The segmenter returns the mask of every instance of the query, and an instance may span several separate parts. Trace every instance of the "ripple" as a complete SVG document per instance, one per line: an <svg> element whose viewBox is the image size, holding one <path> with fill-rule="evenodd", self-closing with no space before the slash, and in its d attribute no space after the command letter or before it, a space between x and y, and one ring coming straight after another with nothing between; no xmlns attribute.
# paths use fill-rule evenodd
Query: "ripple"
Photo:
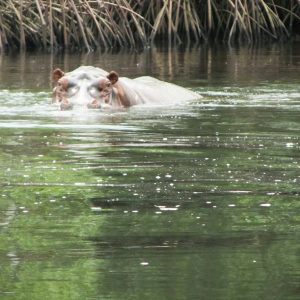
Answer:
<svg viewBox="0 0 300 300"><path fill-rule="evenodd" d="M140 131L141 129L133 126L121 125L116 125L94 124L50 124L37 123L30 121L30 124L28 121L20 120L11 120L13 121L4 122L0 122L0 128L20 128L24 129L28 128L51 129L68 129L72 130L77 129L85 129L83 130L90 129L102 129L112 131Z"/></svg>

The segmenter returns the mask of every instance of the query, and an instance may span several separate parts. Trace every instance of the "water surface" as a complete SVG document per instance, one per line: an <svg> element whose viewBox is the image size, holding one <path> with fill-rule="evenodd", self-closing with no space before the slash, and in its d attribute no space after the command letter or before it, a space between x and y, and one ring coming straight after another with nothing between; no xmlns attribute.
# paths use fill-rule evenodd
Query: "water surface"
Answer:
<svg viewBox="0 0 300 300"><path fill-rule="evenodd" d="M300 47L293 45L230 49L220 47L177 50L152 49L141 52L128 52L56 55L34 54L1 56L0 64L0 295L2 299L299 299L300 268L299 263L299 180L300 92L299 87ZM99 66L107 70L117 70L121 76L133 77L149 75L190 88L202 95L202 99L180 105L164 107L141 106L115 112L81 111L61 111L51 104L51 70L56 66L68 71L82 64Z"/></svg>

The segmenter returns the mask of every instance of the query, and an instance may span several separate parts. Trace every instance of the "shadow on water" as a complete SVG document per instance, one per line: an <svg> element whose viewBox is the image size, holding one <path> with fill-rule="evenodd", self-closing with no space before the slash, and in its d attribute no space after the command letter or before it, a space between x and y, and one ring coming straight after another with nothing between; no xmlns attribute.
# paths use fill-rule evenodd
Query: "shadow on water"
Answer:
<svg viewBox="0 0 300 300"><path fill-rule="evenodd" d="M1 56L0 63L0 279L0 299L285 299L297 299L299 294L299 131L300 93L297 80L300 61L299 45L231 49L225 48L153 49L142 52L131 52L54 55L30 54L19 56ZM200 93L205 98L186 104L163 107L134 107L116 112L76 111L61 112L51 102L49 78L52 68L58 66L68 71L82 64L95 65L131 77L150 75L188 87Z"/></svg>

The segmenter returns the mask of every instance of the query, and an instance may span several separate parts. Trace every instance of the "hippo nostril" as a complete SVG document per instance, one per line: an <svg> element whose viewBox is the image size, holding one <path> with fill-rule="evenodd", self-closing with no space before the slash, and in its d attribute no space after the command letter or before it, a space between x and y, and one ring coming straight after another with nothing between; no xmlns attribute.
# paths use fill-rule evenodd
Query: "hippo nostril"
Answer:
<svg viewBox="0 0 300 300"><path fill-rule="evenodd" d="M93 101L87 104L87 107L90 109L97 109L101 108L101 106L100 102L95 99Z"/></svg>
<svg viewBox="0 0 300 300"><path fill-rule="evenodd" d="M73 106L71 102L66 99L65 99L61 101L60 108L62 110L69 110L73 108Z"/></svg>

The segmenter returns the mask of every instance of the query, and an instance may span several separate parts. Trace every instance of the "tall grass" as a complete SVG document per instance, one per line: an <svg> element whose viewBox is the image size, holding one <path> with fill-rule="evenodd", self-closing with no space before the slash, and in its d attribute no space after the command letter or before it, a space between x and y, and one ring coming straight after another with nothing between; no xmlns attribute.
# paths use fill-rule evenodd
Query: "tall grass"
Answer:
<svg viewBox="0 0 300 300"><path fill-rule="evenodd" d="M265 38L278 39L290 38L296 26L300 26L300 6L297 0L159 0L35 0L6 0L0 2L0 51L7 48L23 49L27 48L60 49L84 49L88 51L98 48L127 47L145 46L155 41L162 40L172 43L185 43L215 40L219 40L231 43L241 41L252 43Z"/></svg>

